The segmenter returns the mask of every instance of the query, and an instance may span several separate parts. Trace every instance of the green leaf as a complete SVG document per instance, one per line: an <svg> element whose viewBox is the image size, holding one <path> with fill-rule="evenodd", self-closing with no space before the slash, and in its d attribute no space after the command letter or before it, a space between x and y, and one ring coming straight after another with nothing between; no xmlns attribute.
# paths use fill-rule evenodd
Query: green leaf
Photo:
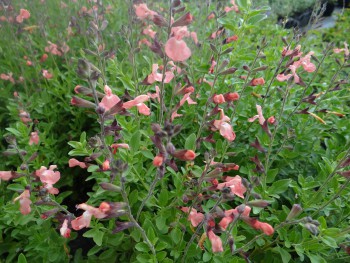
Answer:
<svg viewBox="0 0 350 263"><path fill-rule="evenodd" d="M13 134L17 137L19 138L22 137L20 132L17 130L13 128L6 128L6 130Z"/></svg>
<svg viewBox="0 0 350 263"><path fill-rule="evenodd" d="M80 138L80 143L83 144L86 142L86 132L82 132Z"/></svg>
<svg viewBox="0 0 350 263"><path fill-rule="evenodd" d="M161 261L166 257L167 253L164 251L160 251L162 252L158 252L156 255L157 259L160 261Z"/></svg>
<svg viewBox="0 0 350 263"><path fill-rule="evenodd" d="M132 151L135 152L139 150L140 145L140 141L141 133L138 131L136 131L132 136L130 139L130 143L129 144Z"/></svg>
<svg viewBox="0 0 350 263"><path fill-rule="evenodd" d="M144 150L142 152L141 150L142 156L143 154L146 158L151 159L153 160L154 156L153 155L150 151Z"/></svg>
<svg viewBox="0 0 350 263"><path fill-rule="evenodd" d="M7 189L18 192L20 192L24 191L24 186L23 186L20 184L11 184L7 186Z"/></svg>
<svg viewBox="0 0 350 263"><path fill-rule="evenodd" d="M168 247L168 243L163 241L159 241L161 242L158 242L157 246L154 248L158 251L159 251L163 250Z"/></svg>
<svg viewBox="0 0 350 263"><path fill-rule="evenodd" d="M171 231L170 235L174 243L177 244L180 242L182 235L182 233L180 229L176 228L175 228Z"/></svg>
<svg viewBox="0 0 350 263"><path fill-rule="evenodd" d="M192 134L188 136L185 142L185 149L190 150L195 150L196 146L196 135L197 134L193 133Z"/></svg>
<svg viewBox="0 0 350 263"><path fill-rule="evenodd" d="M104 232L103 232L98 229L92 229L88 231L83 234L84 237L92 237L94 241L96 244L96 245L100 246L102 245L103 235L104 237Z"/></svg>
<svg viewBox="0 0 350 263"><path fill-rule="evenodd" d="M283 263L287 263L291 260L291 256L287 251L280 247L276 247L275 250L281 255L282 261Z"/></svg>
<svg viewBox="0 0 350 263"><path fill-rule="evenodd" d="M209 262L212 257L211 253L205 252L203 255L203 261L205 262Z"/></svg>
<svg viewBox="0 0 350 263"><path fill-rule="evenodd" d="M248 9L250 4L251 4L250 0L237 0L236 2L239 7L245 9L243 10L247 10Z"/></svg>
<svg viewBox="0 0 350 263"><path fill-rule="evenodd" d="M279 171L279 169L269 169L267 173L267 178L266 182L268 183L272 183L275 179L275 178Z"/></svg>
<svg viewBox="0 0 350 263"><path fill-rule="evenodd" d="M269 195L278 194L285 192L289 186L291 182L291 179L283 179L278 181L277 181L274 183L272 185L268 190Z"/></svg>
<svg viewBox="0 0 350 263"><path fill-rule="evenodd" d="M97 165L92 165L88 167L87 171L90 172L94 172L99 169L99 166Z"/></svg>
<svg viewBox="0 0 350 263"><path fill-rule="evenodd" d="M147 244L143 242L141 243L139 243L135 245L135 249L141 252L148 252L150 250Z"/></svg>
<svg viewBox="0 0 350 263"><path fill-rule="evenodd" d="M158 197L159 206L164 207L168 204L168 193L167 189L163 188L160 193Z"/></svg>
<svg viewBox="0 0 350 263"><path fill-rule="evenodd" d="M325 237L321 237L322 242L329 246L333 248L337 248L338 247L337 243L334 238L327 236L323 236Z"/></svg>
<svg viewBox="0 0 350 263"><path fill-rule="evenodd" d="M257 24L263 20L264 20L268 17L267 16L266 14L258 14L256 15L255 15L251 17L247 20L247 24L249 25L253 25Z"/></svg>
<svg viewBox="0 0 350 263"><path fill-rule="evenodd" d="M92 249L91 248L87 254L87 256L91 256L95 254L101 250L103 248L99 246L94 246Z"/></svg>
<svg viewBox="0 0 350 263"><path fill-rule="evenodd" d="M17 263L27 263L27 261L25 256L22 252L18 257L18 259Z"/></svg>

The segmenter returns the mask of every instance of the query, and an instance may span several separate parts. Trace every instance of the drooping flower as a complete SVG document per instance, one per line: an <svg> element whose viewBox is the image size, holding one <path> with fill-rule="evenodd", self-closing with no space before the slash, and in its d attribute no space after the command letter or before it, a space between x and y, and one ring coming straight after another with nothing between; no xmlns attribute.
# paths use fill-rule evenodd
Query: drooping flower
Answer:
<svg viewBox="0 0 350 263"><path fill-rule="evenodd" d="M227 176L224 183L219 183L216 187L217 189L222 190L222 189L227 187L230 188L232 193L240 197L240 198L244 198L244 195L243 195L246 191L246 189L244 185L242 183L242 178L238 175L234 176L236 177L231 177Z"/></svg>
<svg viewBox="0 0 350 263"><path fill-rule="evenodd" d="M163 79L163 75L162 73L158 73L159 65L157 64L153 64L152 67L152 72L147 78L147 83L152 84L156 81L161 82ZM172 71L167 71L165 72L164 83L169 83L174 77L174 75Z"/></svg>
<svg viewBox="0 0 350 263"><path fill-rule="evenodd" d="M3 180L7 181L11 179L12 175L12 171L0 171L0 179Z"/></svg>
<svg viewBox="0 0 350 263"><path fill-rule="evenodd" d="M23 191L21 195L14 199L14 201L15 201L19 200L20 204L20 212L24 215L26 215L30 213L31 212L31 208L30 206L32 202L31 203L30 196L30 191L27 189Z"/></svg>
<svg viewBox="0 0 350 263"><path fill-rule="evenodd" d="M155 37L156 33L153 29L152 31L152 25L149 25L149 26L144 29L143 28L142 34L150 36L153 40Z"/></svg>
<svg viewBox="0 0 350 263"><path fill-rule="evenodd" d="M261 124L262 126L265 122L265 119L262 112L262 107L260 105L256 105L256 110L257 108L258 115L253 116L253 117L248 119L248 122L253 122L257 119L259 119L260 126Z"/></svg>
<svg viewBox="0 0 350 263"><path fill-rule="evenodd" d="M191 208L191 212L189 207L182 207L181 210L186 213L189 213L188 220L192 222L191 223L193 227L197 227L204 219L205 217L203 213L197 212L197 210L193 208Z"/></svg>
<svg viewBox="0 0 350 263"><path fill-rule="evenodd" d="M68 228L68 221L69 220L65 219L60 229L60 232L61 236L66 237L64 238L69 238L70 236L71 230L72 229Z"/></svg>
<svg viewBox="0 0 350 263"><path fill-rule="evenodd" d="M217 128L214 130L219 130L221 135L229 141L233 141L236 137L235 133L234 133L231 125L229 124L230 120L224 113L222 109L219 109L220 113L220 119L213 122L214 127Z"/></svg>
<svg viewBox="0 0 350 263"><path fill-rule="evenodd" d="M88 167L87 166L86 163L78 161L78 160L74 158L70 158L72 159L69 159L69 167L72 167L79 166L84 169Z"/></svg>
<svg viewBox="0 0 350 263"><path fill-rule="evenodd" d="M252 86L264 85L265 83L265 82L264 78L253 78L250 83L251 87Z"/></svg>
<svg viewBox="0 0 350 263"><path fill-rule="evenodd" d="M35 144L38 145L39 143L39 141L40 139L37 131L33 132L31 132L29 143L29 145Z"/></svg>
<svg viewBox="0 0 350 263"><path fill-rule="evenodd" d="M57 183L59 181L60 177L60 172L58 171L53 171L58 167L55 165L50 165L49 169L43 166L38 170L36 170L36 177L37 175L40 179L43 184L44 182L44 186L50 194L58 194L59 192L59 190L58 189L53 187L53 184Z"/></svg>
<svg viewBox="0 0 350 263"><path fill-rule="evenodd" d="M153 161L153 165L157 167L159 167L163 164L164 160L164 158L162 154L158 154L158 155L154 157Z"/></svg>
<svg viewBox="0 0 350 263"><path fill-rule="evenodd" d="M146 4L140 4L138 5L134 5L136 16L141 20L149 19L153 19L154 16L157 15L157 12L153 11L148 8Z"/></svg>
<svg viewBox="0 0 350 263"><path fill-rule="evenodd" d="M105 96L104 96L99 104L99 106L103 107L106 111L110 109L117 104L120 100L120 99L117 95L113 94L111 89L109 86L105 85L104 88Z"/></svg>
<svg viewBox="0 0 350 263"><path fill-rule="evenodd" d="M182 62L188 59L191 55L191 51L184 40L181 39L183 38L172 37L170 38L169 38L165 45L165 51L166 55L174 61L179 62L177 61Z"/></svg>
<svg viewBox="0 0 350 263"><path fill-rule="evenodd" d="M225 215L221 220L219 223L219 225L222 230L226 230L229 224L233 222L234 218L239 215L238 208L237 206L235 209L226 210L224 213L225 213ZM242 214L244 216L249 217L249 216L251 209L249 206L245 206L243 211Z"/></svg>
<svg viewBox="0 0 350 263"><path fill-rule="evenodd" d="M185 150L186 149L182 150L178 150L173 153L173 156L181 160L186 161L191 161L196 158L196 155L194 151L190 150Z"/></svg>
<svg viewBox="0 0 350 263"><path fill-rule="evenodd" d="M256 229L261 230L267 235L271 235L274 233L274 229L270 224L258 221L256 218L254 218L242 216L243 221L250 225L252 227Z"/></svg>
<svg viewBox="0 0 350 263"><path fill-rule="evenodd" d="M222 94L217 94L216 96L216 93L213 97L213 102L217 104L221 104L226 102L225 99L224 95Z"/></svg>
<svg viewBox="0 0 350 263"><path fill-rule="evenodd" d="M334 53L337 53L344 52L346 58L347 57L350 55L349 46L345 41L344 44L345 47L341 49L337 48L333 49Z"/></svg>
<svg viewBox="0 0 350 263"><path fill-rule="evenodd" d="M221 240L219 236L215 235L215 234L212 229L207 232L207 234L212 246L212 250L214 253L219 252L223 252L222 240Z"/></svg>
<svg viewBox="0 0 350 263"><path fill-rule="evenodd" d="M22 21L29 18L30 16L30 14L28 10L24 9L20 9L20 14L16 17L16 21L19 23L20 23L24 22Z"/></svg>
<svg viewBox="0 0 350 263"><path fill-rule="evenodd" d="M51 73L47 70L42 70L42 74L44 78L49 79L53 78L53 74Z"/></svg>
<svg viewBox="0 0 350 263"><path fill-rule="evenodd" d="M88 205L84 203L77 205L77 208L85 210L85 211L82 215L71 221L72 228L75 230L79 230L85 227L89 227L90 225L91 220L92 216L93 216L98 219L104 218L108 215L104 212L107 212L106 208L103 201L98 209L92 206Z"/></svg>
<svg viewBox="0 0 350 263"><path fill-rule="evenodd" d="M147 116L150 115L150 110L144 102L148 101L149 100L149 96L147 95L142 95L138 96L134 99L130 101L124 103L123 106L125 109L129 109L135 106L137 107L140 114L147 115Z"/></svg>

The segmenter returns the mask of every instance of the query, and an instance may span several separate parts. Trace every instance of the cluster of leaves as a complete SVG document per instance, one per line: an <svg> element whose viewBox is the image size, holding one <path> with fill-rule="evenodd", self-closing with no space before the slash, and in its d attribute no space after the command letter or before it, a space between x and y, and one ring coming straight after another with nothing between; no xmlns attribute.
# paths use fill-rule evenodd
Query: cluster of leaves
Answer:
<svg viewBox="0 0 350 263"><path fill-rule="evenodd" d="M0 114L2 136L15 136L19 148L9 148L5 139L0 146L8 154L0 169L23 172L23 159L12 153L18 152L26 160L35 153L39 155L24 168L33 171L53 163L58 165L62 178L56 186L61 193L51 199L75 213L74 206L84 202L98 206L102 201L127 202L131 212L116 219L92 220L89 230L83 233L72 232L70 239L79 241L74 243L60 236L57 230L63 224L59 217L44 219L39 216L53 207L35 205L31 215L20 215L19 206L11 201L29 185L28 176L14 179L8 184L1 181L0 218L0 256L10 262L18 258L18 262L33 261L68 262L70 255L77 262L84 261L86 255L93 261L111 260L121 262L177 262L183 260L187 262L306 262L345 261L349 238L349 178L338 175L347 171L343 161L349 158L350 139L348 133L349 129L348 60L340 54L334 54L331 47L317 35L311 38L279 28L266 18L269 8L256 1L238 0L239 12L223 13L223 6L212 4L208 6L200 1L182 3L195 19L189 27L198 34L199 44L187 41L192 52L191 59L175 64L183 70L170 84L160 83L161 103L150 101L151 116L144 116L131 109L127 114L113 116L113 120L101 119L102 114L92 108L78 109L70 105L74 86L91 84L101 94L106 83L125 102L142 94L155 93L155 84L143 85L154 64L163 64L166 71L167 57L139 43L145 24L136 17L134 3L102 3L88 0L86 11L81 4L71 1L65 6L55 1L35 1L26 7L17 2L13 9L26 8L31 11L31 24L0 22L5 36L1 44L1 72L24 77L24 83L3 81ZM261 234L238 218L228 231L214 230L228 244L222 253L212 253L212 243L205 237L210 220L219 221L221 212L243 205L254 206L250 215L273 226L276 232L271 237ZM223 175L245 177L244 185L248 190L244 199L235 196L225 197L223 191L204 190L213 185L203 177L218 171L209 165L215 161L222 164L239 164L239 171L231 170ZM277 74L288 73L289 59L281 55L283 48L294 50L299 43L304 54L314 51L315 73L301 72L302 83L281 82L276 79ZM167 135L160 138L175 148L192 150L197 153L196 159L189 162L178 161L173 165L172 160L160 167L154 164L154 158L162 147L150 140L160 128ZM194 86L195 92L191 95L197 105L182 105L179 111L183 116L173 120L172 126L166 125L173 110L181 99L176 93L184 84ZM213 113L220 107L230 119L236 138L230 141L213 128L211 121L220 118ZM62 57L51 55L43 65L40 60L48 41L62 45L66 41L71 50ZM189 222L189 214L181 211L181 207L195 208L206 216L196 230ZM274 125L247 122L249 118L256 115L256 104L262 106L264 116L275 116ZM213 101L214 94L239 93L239 100L224 106L217 106ZM68 168L68 156L91 158L87 171L78 168ZM325 34L327 41L335 36L337 48L343 47L344 23ZM94 80L89 74L87 82L81 79L85 72L76 71L78 60L94 67L98 73ZM154 1L148 6L169 20L168 3ZM118 141L128 143L130 149L119 149L112 159L104 144L111 145ZM169 32L156 27L157 40L148 39L155 45L168 41ZM300 204L303 210L296 220L286 220L294 204ZM32 131L39 131L40 145L28 145ZM25 123L20 121L19 110L29 112L33 122ZM116 231L120 223L131 221L134 226L124 231ZM42 78L42 69L48 69L55 76L51 79ZM105 135L99 128L105 124L109 130L118 130L112 135ZM92 238L94 244L92 248L82 245L84 239ZM170 135L168 127L176 127L181 125L181 131ZM111 183L125 194L102 187ZM100 18L93 13L94 2L98 4ZM2 12L7 17L14 12L3 7ZM26 66L25 55L33 62L33 66ZM65 17L55 12L59 8L65 9ZM230 43L225 39L234 35L239 37ZM111 163L111 169L103 167L107 158ZM179 6L179 14L174 11L175 20L183 15ZM263 85L254 85L256 79L264 79ZM211 21L206 19L213 11L216 17ZM169 1L177 7L180 1ZM135 228L134 216L140 226ZM159 129L155 129L153 123L159 123ZM14 49L6 49L10 42ZM20 96L13 97L15 90ZM267 206L255 201L264 201Z"/></svg>

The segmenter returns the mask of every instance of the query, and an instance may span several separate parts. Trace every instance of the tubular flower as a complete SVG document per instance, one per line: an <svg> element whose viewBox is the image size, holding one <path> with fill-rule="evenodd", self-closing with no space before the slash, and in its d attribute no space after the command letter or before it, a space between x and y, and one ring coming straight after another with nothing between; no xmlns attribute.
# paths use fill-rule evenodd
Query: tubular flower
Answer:
<svg viewBox="0 0 350 263"><path fill-rule="evenodd" d="M140 4L138 5L134 5L136 16L141 20L149 19L153 19L154 16L157 15L157 12L153 11L148 8L146 4Z"/></svg>
<svg viewBox="0 0 350 263"><path fill-rule="evenodd" d="M129 109L135 106L137 107L140 114L147 115L147 116L150 115L150 110L144 102L148 101L149 100L149 96L147 95L142 95L138 96L134 99L130 101L124 103L123 106L125 109Z"/></svg>
<svg viewBox="0 0 350 263"><path fill-rule="evenodd" d="M3 180L7 181L11 179L12 175L12 171L0 171L0 179Z"/></svg>
<svg viewBox="0 0 350 263"><path fill-rule="evenodd" d="M79 230L85 227L89 227L90 225L91 220L92 216L93 216L98 219L104 218L108 216L108 214L104 213L110 210L106 209L105 202L102 202L99 208L96 208L91 206L84 203L77 205L77 208L80 209L85 210L85 211L82 215L71 221L72 228L75 230Z"/></svg>
<svg viewBox="0 0 350 263"><path fill-rule="evenodd" d="M226 187L230 188L232 193L242 198L244 198L244 195L243 195L246 191L246 189L242 183L242 179L240 176L236 175L235 177L231 177L227 176L224 183L219 183L216 188L220 190L221 190Z"/></svg>
<svg viewBox="0 0 350 263"><path fill-rule="evenodd" d="M68 228L68 221L69 220L65 219L60 229L60 232L61 236L66 237L64 238L69 238L70 236L71 230L72 229Z"/></svg>
<svg viewBox="0 0 350 263"><path fill-rule="evenodd" d="M120 101L120 98L116 95L112 93L112 91L109 86L105 85L104 88L105 96L104 96L99 104L99 106L103 107L105 110L109 110L110 109Z"/></svg>
<svg viewBox="0 0 350 263"><path fill-rule="evenodd" d="M222 230L226 230L229 224L232 223L236 215L237 217L239 214L237 207L234 209L226 210L225 212L225 216L223 217L219 223L219 225ZM249 206L245 206L242 215L248 217L250 217L249 216L251 209Z"/></svg>
<svg viewBox="0 0 350 263"><path fill-rule="evenodd" d="M57 183L59 181L60 177L60 172L58 171L53 171L58 167L55 165L50 165L49 169L43 166L38 170L36 170L36 177L37 175L40 179L43 184L44 182L44 186L48 191L49 193L54 194L58 194L59 192L59 190L58 189L53 187L53 184Z"/></svg>
<svg viewBox="0 0 350 263"><path fill-rule="evenodd" d="M37 131L33 132L32 131L30 137L29 141L29 145L35 144L38 145L39 143L39 141L40 139Z"/></svg>
<svg viewBox="0 0 350 263"><path fill-rule="evenodd" d="M87 166L84 162L81 162L74 158L70 158L72 159L69 159L69 167L72 167L79 166L83 169L88 167Z"/></svg>
<svg viewBox="0 0 350 263"><path fill-rule="evenodd" d="M22 23L23 21L24 20L30 18L30 14L28 10L24 9L20 9L20 14L16 17L16 21L19 23Z"/></svg>
<svg viewBox="0 0 350 263"><path fill-rule="evenodd" d="M166 55L174 61L178 61L182 62L188 59L191 55L191 51L188 47L185 41L176 37L172 37L166 42L165 47L165 51Z"/></svg>
<svg viewBox="0 0 350 263"><path fill-rule="evenodd" d="M219 252L223 252L222 240L221 240L219 236L215 235L215 233L211 230L209 230L207 234L210 241L212 245L212 250L214 253Z"/></svg>
<svg viewBox="0 0 350 263"><path fill-rule="evenodd" d="M147 78L147 82L150 84L152 84L157 81L160 82L163 80L163 74L157 72L159 68L158 64L153 64L152 68L152 72ZM169 71L168 70L165 74L164 83L169 83L174 77L174 76L173 72Z"/></svg>
<svg viewBox="0 0 350 263"><path fill-rule="evenodd" d="M260 126L261 124L262 126L265 122L265 119L262 112L262 107L260 105L256 105L256 110L257 108L258 115L253 116L253 117L248 119L248 122L253 122L257 119L259 119Z"/></svg>
<svg viewBox="0 0 350 263"><path fill-rule="evenodd" d="M30 204L32 203L30 199L30 193L27 189L23 191L21 195L14 199L14 201L15 201L19 200L20 204L20 212L24 215L30 214L31 210Z"/></svg>
<svg viewBox="0 0 350 263"><path fill-rule="evenodd" d="M193 208L192 207L190 212L190 208L186 207L182 207L181 210L186 213L189 213L188 220L192 222L191 223L193 227L197 227L204 219L205 217L203 213L197 212L197 210Z"/></svg>
<svg viewBox="0 0 350 263"><path fill-rule="evenodd" d="M236 137L235 133L233 131L232 127L229 123L230 119L225 115L222 109L220 109L220 120L215 120L213 124L215 128L215 130L219 130L221 135L229 141L233 141Z"/></svg>

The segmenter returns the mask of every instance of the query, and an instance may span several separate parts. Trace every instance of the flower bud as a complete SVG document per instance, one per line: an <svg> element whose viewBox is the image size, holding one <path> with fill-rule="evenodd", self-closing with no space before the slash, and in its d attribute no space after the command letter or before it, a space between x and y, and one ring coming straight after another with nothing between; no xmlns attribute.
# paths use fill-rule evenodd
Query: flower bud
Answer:
<svg viewBox="0 0 350 263"><path fill-rule="evenodd" d="M271 203L265 200L253 200L247 203L248 206L260 207L263 208L269 205Z"/></svg>
<svg viewBox="0 0 350 263"><path fill-rule="evenodd" d="M119 192L121 192L121 188L120 187L113 184L111 183L104 182L100 183L101 188L108 191Z"/></svg>
<svg viewBox="0 0 350 263"><path fill-rule="evenodd" d="M299 204L294 204L291 210L286 219L286 221L288 221L296 217L301 213L303 209L302 208Z"/></svg>
<svg viewBox="0 0 350 263"><path fill-rule="evenodd" d="M158 154L153 160L153 165L157 167L159 167L163 164L164 160L164 158L162 154Z"/></svg>
<svg viewBox="0 0 350 263"><path fill-rule="evenodd" d="M182 150L179 150L173 153L173 156L181 160L186 161L191 161L196 158L196 155L194 151L190 150L185 150L186 149Z"/></svg>
<svg viewBox="0 0 350 263"><path fill-rule="evenodd" d="M79 59L78 62L78 66L77 73L81 78L88 79L90 77L91 73L91 68L90 64L87 60L83 59Z"/></svg>
<svg viewBox="0 0 350 263"><path fill-rule="evenodd" d="M311 223L308 223L304 224L304 226L307 230L311 232L311 234L316 236L317 234L318 236L319 231L318 227Z"/></svg>
<svg viewBox="0 0 350 263"><path fill-rule="evenodd" d="M73 96L71 100L71 105L78 106L76 107L89 108L95 108L95 104L91 102L84 99L78 98L80 97Z"/></svg>

